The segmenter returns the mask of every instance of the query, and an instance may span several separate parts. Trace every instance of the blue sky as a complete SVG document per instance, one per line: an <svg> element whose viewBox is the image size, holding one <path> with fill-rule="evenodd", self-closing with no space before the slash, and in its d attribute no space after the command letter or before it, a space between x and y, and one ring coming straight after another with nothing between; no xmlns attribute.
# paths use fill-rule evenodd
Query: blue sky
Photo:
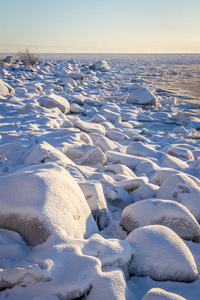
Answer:
<svg viewBox="0 0 200 300"><path fill-rule="evenodd" d="M200 0L106 0L0 0L0 53L10 52L15 53L29 46L32 52L72 53L172 53L200 53Z"/></svg>

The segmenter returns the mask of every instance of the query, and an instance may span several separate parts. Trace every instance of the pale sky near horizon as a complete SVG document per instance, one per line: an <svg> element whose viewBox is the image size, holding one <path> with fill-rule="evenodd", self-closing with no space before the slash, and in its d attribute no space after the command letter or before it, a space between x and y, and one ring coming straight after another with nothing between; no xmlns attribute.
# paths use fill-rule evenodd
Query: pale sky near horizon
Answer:
<svg viewBox="0 0 200 300"><path fill-rule="evenodd" d="M32 52L43 53L144 53L200 53L200 0L75 0L0 0L0 53L15 53L28 47Z"/></svg>

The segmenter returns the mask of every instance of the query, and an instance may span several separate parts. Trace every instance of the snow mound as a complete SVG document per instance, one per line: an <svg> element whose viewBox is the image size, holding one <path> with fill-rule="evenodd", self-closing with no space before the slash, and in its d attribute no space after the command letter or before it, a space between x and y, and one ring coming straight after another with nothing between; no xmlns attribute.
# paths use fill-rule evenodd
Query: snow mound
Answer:
<svg viewBox="0 0 200 300"><path fill-rule="evenodd" d="M160 225L153 225L142 227L131 232L125 240L133 245L133 251L134 255L131 263L130 270L131 274L138 276L149 276L153 279L159 281L167 281L194 282L198 277L198 271L193 257L189 249L185 244L178 236L177 234L167 227Z"/></svg>
<svg viewBox="0 0 200 300"><path fill-rule="evenodd" d="M199 224L200 220L200 203L199 199L200 191L200 187L190 178L186 175L182 174L176 174L171 176L166 179L158 190L157 189L156 197L162 199L174 200L182 204L194 215L198 222Z"/></svg>
<svg viewBox="0 0 200 300"><path fill-rule="evenodd" d="M102 108L100 112L100 114L104 117L109 121L114 124L115 123L121 122L121 117L120 113L113 112L105 108Z"/></svg>
<svg viewBox="0 0 200 300"><path fill-rule="evenodd" d="M83 80L86 78L82 75L84 74L78 73L69 73L68 76L72 78L74 80Z"/></svg>
<svg viewBox="0 0 200 300"><path fill-rule="evenodd" d="M128 140L130 139L128 135L124 134L124 133L119 131L116 129L110 129L112 130L108 130L106 134L107 138L111 139L112 140L117 142Z"/></svg>
<svg viewBox="0 0 200 300"><path fill-rule="evenodd" d="M167 154L170 155L180 158L183 158L187 160L191 160L195 158L194 157L191 151L187 149L179 147L171 147L169 148L168 149Z"/></svg>
<svg viewBox="0 0 200 300"><path fill-rule="evenodd" d="M105 239L101 236L98 234L93 234L88 240L84 240L84 246L82 249L82 251L84 255L88 255L96 257L101 261L102 267L103 268L110 266L113 266L121 268L124 272L127 278L129 278L129 271L132 255L132 248L130 244L122 240L116 239Z"/></svg>
<svg viewBox="0 0 200 300"><path fill-rule="evenodd" d="M179 170L183 170L189 167L188 163L176 157L169 155L163 155L159 161L160 165L163 167L171 168Z"/></svg>
<svg viewBox="0 0 200 300"><path fill-rule="evenodd" d="M148 180L148 178L144 176L142 177L138 177L131 179L119 180L121 181L117 182L117 186L121 186L122 187L129 193L130 193L135 190L139 188L142 185L147 184Z"/></svg>
<svg viewBox="0 0 200 300"><path fill-rule="evenodd" d="M47 108L51 108L56 107L60 109L60 111L64 113L65 114L69 112L70 110L70 106L68 101L63 97L53 94L52 94L48 96L44 96L40 98L39 97L39 102L41 106L43 106Z"/></svg>
<svg viewBox="0 0 200 300"><path fill-rule="evenodd" d="M111 172L115 174L120 174L126 176L126 177L135 178L136 176L131 169L126 166L122 164L113 164L115 165L111 165L105 166L105 171L107 172Z"/></svg>
<svg viewBox="0 0 200 300"><path fill-rule="evenodd" d="M97 181L92 181L94 182L83 182L79 183L79 185L84 195L91 210L93 216L98 226L99 230L103 230L108 224L108 210L106 201L104 196L103 189L101 183Z"/></svg>
<svg viewBox="0 0 200 300"><path fill-rule="evenodd" d="M95 145L99 147L104 153L107 151L111 150L115 151L119 151L119 147L112 141L107 138L108 137L103 136L103 137L98 138L96 142L95 141Z"/></svg>
<svg viewBox="0 0 200 300"><path fill-rule="evenodd" d="M55 162L60 163L60 161L63 165L67 165L69 164L74 165L73 161L72 161L64 154L60 151L55 148L46 142L44 141L42 142L34 147L34 148L27 158L25 159L25 163L28 164L38 164L48 162Z"/></svg>
<svg viewBox="0 0 200 300"><path fill-rule="evenodd" d="M152 147L149 144L148 146L144 144L141 142L133 142L129 144L126 151L126 154L135 155L133 156L147 157L160 158L161 156L161 154Z"/></svg>
<svg viewBox="0 0 200 300"><path fill-rule="evenodd" d="M51 234L56 234L65 238L68 236L75 238L86 238L98 231L96 224L83 194L78 185L69 173L64 169L53 164L49 163L50 164L38 165L26 168L9 175L0 178L0 206L1 212L0 227L15 231L21 234L30 245L34 246L45 242Z"/></svg>
<svg viewBox="0 0 200 300"><path fill-rule="evenodd" d="M147 183L142 183L138 188L132 191L130 195L132 202L137 202L146 199L151 198L155 198L156 196L156 191L157 191L159 187L153 184Z"/></svg>
<svg viewBox="0 0 200 300"><path fill-rule="evenodd" d="M157 103L155 95L147 88L139 88L134 90L130 93L130 94L127 100L127 103L138 104L147 105L152 104L150 105L155 105Z"/></svg>
<svg viewBox="0 0 200 300"><path fill-rule="evenodd" d="M194 176L188 174L186 175L186 174L171 168L163 168L159 170L154 174L154 175L152 179L152 183L156 184L160 186L161 186L166 179L171 176L177 174L182 174L186 176L187 176L193 180L199 187L200 185L200 180Z"/></svg>
<svg viewBox="0 0 200 300"><path fill-rule="evenodd" d="M106 154L107 159L108 163L115 164L120 164L125 165L130 168L133 169L135 169L137 165L138 165L143 162L148 162L152 163L151 160L147 159L148 158L143 158L135 156L122 153L118 153L113 151L107 151Z"/></svg>
<svg viewBox="0 0 200 300"><path fill-rule="evenodd" d="M73 114L79 114L86 115L86 113L85 109L81 107L77 104L76 103L72 103L70 107L70 112Z"/></svg>
<svg viewBox="0 0 200 300"><path fill-rule="evenodd" d="M138 228L149 225L153 225L156 224L165 226L171 229L179 236L184 239L188 240L199 241L200 237L200 227L193 215L189 211L188 209L181 204L170 200L151 199L147 199L130 205L125 208L122 213L122 219L121 223L125 230L129 233L135 229Z"/></svg>
<svg viewBox="0 0 200 300"><path fill-rule="evenodd" d="M106 161L106 157L105 155L99 147L84 144L80 146L76 146L68 147L65 151L65 153L69 159L70 159L74 162L79 165L95 165L98 163L104 164Z"/></svg>
<svg viewBox="0 0 200 300"><path fill-rule="evenodd" d="M90 66L89 68L96 71L108 71L109 69L108 63L104 60L101 60L97 62Z"/></svg>
<svg viewBox="0 0 200 300"><path fill-rule="evenodd" d="M3 95L14 94L15 92L15 91L11 86L0 79L0 95L3 94Z"/></svg>
<svg viewBox="0 0 200 300"><path fill-rule="evenodd" d="M152 289L148 291L148 293L144 295L144 297L140 300L187 300L181 296L177 295L178 294L171 293L159 288L152 288Z"/></svg>
<svg viewBox="0 0 200 300"><path fill-rule="evenodd" d="M105 130L104 126L100 125L102 124L90 123L80 120L78 120L74 122L74 126L84 132L89 133L97 133L103 135L105 135Z"/></svg>

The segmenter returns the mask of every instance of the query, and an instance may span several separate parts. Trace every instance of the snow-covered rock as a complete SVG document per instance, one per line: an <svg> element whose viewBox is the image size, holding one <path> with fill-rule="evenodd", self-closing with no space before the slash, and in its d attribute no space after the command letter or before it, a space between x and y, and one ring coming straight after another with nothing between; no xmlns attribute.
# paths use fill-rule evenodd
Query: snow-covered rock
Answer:
<svg viewBox="0 0 200 300"><path fill-rule="evenodd" d="M6 83L2 80L0 78L0 95L3 94L3 95L14 94L15 92L15 91L10 85Z"/></svg>
<svg viewBox="0 0 200 300"><path fill-rule="evenodd" d="M13 61L14 61L14 57L12 56L6 56L6 59L5 57L4 61L9 63Z"/></svg>
<svg viewBox="0 0 200 300"><path fill-rule="evenodd" d="M194 215L198 222L200 222L200 203L199 201L200 187L190 178L188 176L181 173L182 174L176 174L171 176L166 179L156 193L156 197L162 199L167 199L176 201L182 204Z"/></svg>
<svg viewBox="0 0 200 300"><path fill-rule="evenodd" d="M180 171L170 168L162 168L157 171L156 172L152 178L152 183L156 184L160 186L161 186L166 179L171 176L177 174L181 174L190 178L191 179L200 187L200 181L197 177L187 174L184 173Z"/></svg>
<svg viewBox="0 0 200 300"><path fill-rule="evenodd" d="M133 169L140 163L140 158L138 157L126 154L114 152L115 151L107 151L106 154L107 159L108 163L113 164L120 164L125 165L130 168Z"/></svg>
<svg viewBox="0 0 200 300"><path fill-rule="evenodd" d="M75 164L69 158L60 151L49 144L47 142L43 141L34 147L31 152L27 157L25 160L25 163L28 164L38 164L48 162L56 162L59 164L67 165L70 164Z"/></svg>
<svg viewBox="0 0 200 300"><path fill-rule="evenodd" d="M95 165L98 163L104 164L106 161L106 157L105 155L99 147L84 144L80 146L76 146L68 147L65 151L66 156L71 160L77 164L82 165Z"/></svg>
<svg viewBox="0 0 200 300"><path fill-rule="evenodd" d="M147 88L139 88L134 90L133 90L128 97L127 102L128 103L135 104L150 105L148 104L155 105L157 102L155 95Z"/></svg>
<svg viewBox="0 0 200 300"><path fill-rule="evenodd" d="M86 115L86 113L85 109L81 107L77 104L76 103L72 103L70 107L70 112L74 114L79 114Z"/></svg>
<svg viewBox="0 0 200 300"><path fill-rule="evenodd" d="M83 74L79 73L69 73L68 76L72 78L74 80L84 80L85 78Z"/></svg>
<svg viewBox="0 0 200 300"><path fill-rule="evenodd" d="M88 237L92 234L99 231L97 227L85 198L79 186L68 172L52 163L48 164L38 165L22 169L12 174L0 178L0 206L1 212L0 227L18 232L23 236L27 243L33 246L43 243L52 235L58 235L64 238L68 237L79 238Z"/></svg>
<svg viewBox="0 0 200 300"><path fill-rule="evenodd" d="M182 238L187 240L200 241L200 227L193 215L189 211L186 207L179 203L169 200L151 199L147 199L130 205L125 208L122 213L122 219L121 223L124 228L129 233L135 229L143 226L152 225L156 224L165 226L171 229L178 235Z"/></svg>
<svg viewBox="0 0 200 300"><path fill-rule="evenodd" d="M108 224L108 210L106 201L104 195L101 183L97 181L92 181L90 182L80 182L79 185L84 195L91 210L93 216L98 226L99 230L103 230Z"/></svg>
<svg viewBox="0 0 200 300"><path fill-rule="evenodd" d="M109 69L108 63L104 60L99 60L101 61L98 61L92 65L88 67L91 69L97 71L108 71Z"/></svg>
<svg viewBox="0 0 200 300"><path fill-rule="evenodd" d="M179 170L183 170L188 168L189 166L187 162L186 161L182 161L182 160L174 156L168 155L163 155L159 161L159 164L163 167L171 168Z"/></svg>
<svg viewBox="0 0 200 300"><path fill-rule="evenodd" d="M115 165L111 165L105 166L105 171L107 172L111 172L115 174L119 174L123 175L127 177L134 178L136 178L136 176L131 169L126 166L127 165L119 164L113 164Z"/></svg>
<svg viewBox="0 0 200 300"><path fill-rule="evenodd" d="M141 300L185 300L187 299L179 295L169 292L166 291L160 288L153 288L147 292Z"/></svg>
<svg viewBox="0 0 200 300"><path fill-rule="evenodd" d="M103 135L105 135L105 130L104 126L100 125L102 124L89 123L81 120L78 120L74 122L74 126L77 128L78 128L82 131L88 133L97 133Z"/></svg>
<svg viewBox="0 0 200 300"><path fill-rule="evenodd" d="M115 151L119 151L119 147L112 141L106 137L104 136L99 138L98 138L96 142L95 141L95 145L99 147L104 153L109 150Z"/></svg>
<svg viewBox="0 0 200 300"><path fill-rule="evenodd" d="M109 130L108 130L106 134L107 138L111 139L111 140L119 142L122 141L128 140L130 139L128 135L124 134L124 133L119 131L115 129L111 129ZM102 124L104 125L103 122Z"/></svg>
<svg viewBox="0 0 200 300"><path fill-rule="evenodd" d="M119 113L113 112L105 108L102 108L100 112L100 114L106 118L106 119L112 123L122 122L121 121L121 117Z"/></svg>
<svg viewBox="0 0 200 300"><path fill-rule="evenodd" d="M150 198L154 198L156 197L156 193L159 188L159 187L153 184L149 183L142 183L138 188L132 191L130 195L132 202L137 202L146 199Z"/></svg>
<svg viewBox="0 0 200 300"><path fill-rule="evenodd" d="M39 97L39 101L40 105L45 107L48 108L58 107L64 114L68 113L70 111L70 107L69 103L65 98L58 95L52 94L48 96L44 96L40 98Z"/></svg>
<svg viewBox="0 0 200 300"><path fill-rule="evenodd" d="M135 156L146 157L160 158L161 156L161 155L158 151L154 149L154 147L148 144L148 145L145 144L141 142L133 142L129 144L126 151L127 154L130 154Z"/></svg>
<svg viewBox="0 0 200 300"><path fill-rule="evenodd" d="M136 276L149 276L153 279L159 281L164 281L168 280L184 282L194 282L198 277L198 271L195 263L194 258L189 249L185 244L178 236L177 234L167 227L160 225L153 225L142 227L131 232L125 240L133 245L133 259L130 268L130 272Z"/></svg>
<svg viewBox="0 0 200 300"><path fill-rule="evenodd" d="M187 159L185 160L190 160L194 159L193 152L188 149L187 149L180 147L169 147L167 151L167 154L170 155L180 158Z"/></svg>

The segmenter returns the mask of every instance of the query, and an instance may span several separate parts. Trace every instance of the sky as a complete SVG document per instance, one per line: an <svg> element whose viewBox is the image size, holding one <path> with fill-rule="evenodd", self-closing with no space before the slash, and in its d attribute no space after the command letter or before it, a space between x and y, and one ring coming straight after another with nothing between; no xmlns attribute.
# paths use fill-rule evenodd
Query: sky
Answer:
<svg viewBox="0 0 200 300"><path fill-rule="evenodd" d="M31 52L38 53L200 53L200 0L86 0L0 0L0 53L15 53L29 47Z"/></svg>

